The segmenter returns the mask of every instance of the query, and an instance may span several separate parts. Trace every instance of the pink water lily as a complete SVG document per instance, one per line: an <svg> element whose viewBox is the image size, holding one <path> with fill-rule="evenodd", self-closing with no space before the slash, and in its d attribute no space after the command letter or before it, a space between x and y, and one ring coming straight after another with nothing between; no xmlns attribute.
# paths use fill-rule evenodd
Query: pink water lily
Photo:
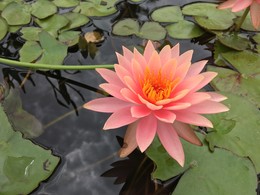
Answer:
<svg viewBox="0 0 260 195"><path fill-rule="evenodd" d="M238 12L245 9L250 6L250 14L252 22L253 25L255 29L258 29L260 26L260 0L227 0L227 1L223 3L218 6L219 9L224 9L231 8L232 12Z"/></svg>
<svg viewBox="0 0 260 195"><path fill-rule="evenodd" d="M118 64L114 65L115 71L101 68L96 71L108 82L99 86L112 96L93 100L84 105L85 108L100 112L113 113L108 119L104 125L104 129L112 129L128 125L127 131L125 137L125 141L128 145L127 150L120 151L120 156L126 156L138 146L141 152L144 152L152 142L156 134L157 134L162 144L168 153L182 166L184 165L184 152L179 137L197 145L201 145L201 142L191 128L189 124L200 126L211 127L213 126L211 122L200 114L208 114L228 111L227 107L219 102L227 98L215 92L197 92L210 82L218 74L214 72L206 72L200 73L208 61L201 61L191 64L191 58L194 51L190 50L180 55L179 52L179 43L172 48L167 45L158 53L155 49L151 41L149 41L145 48L143 56L136 49L132 52L123 47L123 55L117 54Z"/></svg>

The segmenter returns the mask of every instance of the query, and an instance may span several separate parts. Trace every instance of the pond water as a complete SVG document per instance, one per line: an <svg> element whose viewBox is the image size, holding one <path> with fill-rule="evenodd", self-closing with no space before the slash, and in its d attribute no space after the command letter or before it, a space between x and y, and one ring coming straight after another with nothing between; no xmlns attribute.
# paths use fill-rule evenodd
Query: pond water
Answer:
<svg viewBox="0 0 260 195"><path fill-rule="evenodd" d="M134 167L136 172L139 162L144 162L145 156L137 152L130 160L119 163L120 159L117 155L120 146L117 140L117 136L123 136L125 131L125 127L115 130L103 131L102 127L108 116L107 114L101 114L81 108L83 104L88 101L103 96L97 89L103 80L94 70L88 71L31 71L29 79L24 78L29 73L27 69L11 68L1 63L1 80L8 78L15 88L19 90L24 109L36 117L43 125L44 132L38 137L33 139L34 142L47 148L52 150L55 155L61 157L61 162L53 175L46 181L40 184L39 188L31 194L37 195L57 195L55 194L68 195L75 194L80 195L119 194L121 189L125 190L123 194L127 194L128 189L142 186L144 188L155 187L149 184L129 184L128 176L133 177L129 171ZM115 52L122 53L122 46L131 47L144 45L143 39L134 36L128 37L121 37L111 34L112 24L120 18L132 17L142 21L148 20L148 14L154 9L158 7L170 5L178 5L182 6L188 3L195 2L190 0L180 0L176 1L168 0L147 0L140 4L127 4L125 1L118 4L119 11L111 16L102 18L94 18L92 23L81 28L82 32L88 32L94 30L98 30L104 34L105 40L97 45L97 51L94 58L87 53L78 52L77 46L69 49L69 54L65 59L64 64L111 64L116 63L116 59ZM181 45L181 53L192 48L194 51L193 62L212 57L212 53L206 47L193 40L175 40L167 36L164 41L168 41L173 45L180 41ZM23 42L14 35L10 35L9 39L2 41L0 48L0 56L7 58L14 59L18 58L18 49L22 46ZM101 175L112 168L111 163L120 168L109 174ZM127 180L128 184L124 186L124 181L116 185L113 184L118 176L122 181ZM148 171L145 178L140 176L144 182L150 180ZM153 169L153 165L146 159L147 166L150 166L149 172ZM128 192L130 194L139 194L133 191ZM25 79L25 82L21 86L21 81ZM169 192L162 192L160 194L168 194ZM204 2L218 2L208 0ZM169 183L170 189L174 188Z"/></svg>

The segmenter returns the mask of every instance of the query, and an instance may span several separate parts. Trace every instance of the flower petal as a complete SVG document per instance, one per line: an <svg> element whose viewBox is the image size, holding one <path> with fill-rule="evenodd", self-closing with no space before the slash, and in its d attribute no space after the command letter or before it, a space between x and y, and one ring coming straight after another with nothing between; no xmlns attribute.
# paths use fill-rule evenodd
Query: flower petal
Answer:
<svg viewBox="0 0 260 195"><path fill-rule="evenodd" d="M184 80L183 82L179 83L179 85L174 89L174 93L176 91L180 91L184 89L188 89L192 90L193 89L201 83L204 79L205 78L201 75L195 75L197 76L190 77Z"/></svg>
<svg viewBox="0 0 260 195"><path fill-rule="evenodd" d="M217 8L220 9L224 9L231 8L236 4L237 0L229 0L225 1L225 2L220 4Z"/></svg>
<svg viewBox="0 0 260 195"><path fill-rule="evenodd" d="M173 103L175 104L171 104L169 107L168 105L164 107L164 109L171 110L180 110L185 109L191 106L191 104L189 103Z"/></svg>
<svg viewBox="0 0 260 195"><path fill-rule="evenodd" d="M120 65L119 64L115 64L114 67L115 70L117 75L122 82L123 83L125 82L124 79L125 76L132 76L131 74L127 69Z"/></svg>
<svg viewBox="0 0 260 195"><path fill-rule="evenodd" d="M190 112L184 111L175 111L176 116L176 120L184 123L200 126L203 126L212 128L213 126L211 122L206 118L198 114Z"/></svg>
<svg viewBox="0 0 260 195"><path fill-rule="evenodd" d="M133 52L128 49L127 48L123 46L122 48L123 50L123 55L130 63L133 58Z"/></svg>
<svg viewBox="0 0 260 195"><path fill-rule="evenodd" d="M123 83L122 82L114 71L108 69L102 68L97 68L96 71L108 82L112 84L114 84L118 85L123 86Z"/></svg>
<svg viewBox="0 0 260 195"><path fill-rule="evenodd" d="M193 53L193 50L189 50L179 56L178 60L178 64L181 66L183 66L183 65L191 62Z"/></svg>
<svg viewBox="0 0 260 195"><path fill-rule="evenodd" d="M131 70L131 60L129 60L124 56L118 53L116 53L118 61L118 64L123 67L130 72Z"/></svg>
<svg viewBox="0 0 260 195"><path fill-rule="evenodd" d="M196 135L194 131L190 126L190 125L185 124L177 121L175 121L173 125L174 128L179 136L180 137L193 144L200 146L202 145L202 143Z"/></svg>
<svg viewBox="0 0 260 195"><path fill-rule="evenodd" d="M141 54L140 53L137 49L134 48L134 60L136 60L142 68L144 71L145 69L146 65L147 67L147 62L143 55Z"/></svg>
<svg viewBox="0 0 260 195"><path fill-rule="evenodd" d="M153 45L152 41L149 40L147 43L147 44L144 50L144 57L146 60L146 62L150 62L149 61L152 55L155 50L154 46Z"/></svg>
<svg viewBox="0 0 260 195"><path fill-rule="evenodd" d="M168 62L171 58L171 47L169 45L165 45L167 46L163 47L159 54L162 65Z"/></svg>
<svg viewBox="0 0 260 195"><path fill-rule="evenodd" d="M163 122L169 123L173 123L175 121L176 117L176 115L171 111L160 109L162 110L155 111L153 112L156 118Z"/></svg>
<svg viewBox="0 0 260 195"><path fill-rule="evenodd" d="M152 142L155 136L157 127L157 122L156 118L152 115L150 115L146 117L139 120L137 127L136 136L136 140L141 152L144 152Z"/></svg>
<svg viewBox="0 0 260 195"><path fill-rule="evenodd" d="M223 104L213 101L207 100L205 101L195 105L193 105L186 110L196 113L203 114L211 114L216 113L225 112L229 110L229 108Z"/></svg>
<svg viewBox="0 0 260 195"><path fill-rule="evenodd" d="M151 113L151 112L152 111L145 106L142 105L138 106L133 106L131 107L131 111L132 117L137 118L141 118L147 116Z"/></svg>
<svg viewBox="0 0 260 195"><path fill-rule="evenodd" d="M144 76L144 70L143 68L135 58L132 63L132 68L133 80L134 78L135 82L140 83L141 78L145 77Z"/></svg>
<svg viewBox="0 0 260 195"><path fill-rule="evenodd" d="M186 77L190 77L198 74L202 71L205 66L207 62L207 60L203 60L192 64L189 69L187 74Z"/></svg>
<svg viewBox="0 0 260 195"><path fill-rule="evenodd" d="M232 8L232 12L238 12L242 10L247 8L248 7L252 4L253 0L237 0L237 2L235 4Z"/></svg>
<svg viewBox="0 0 260 195"><path fill-rule="evenodd" d="M137 119L133 117L132 117L130 109L130 107L126 107L126 108L121 109L114 112L107 120L103 128L104 130L118 128L127 125L136 121Z"/></svg>
<svg viewBox="0 0 260 195"><path fill-rule="evenodd" d="M157 74L158 74L159 70L160 70L162 65L161 64L160 58L158 53L156 52L158 51L154 51L152 54L152 55L148 63L148 67L149 67L152 73Z"/></svg>
<svg viewBox="0 0 260 195"><path fill-rule="evenodd" d="M227 99L227 97L222 95L215 92L207 92L208 95L210 95L212 101L220 102Z"/></svg>
<svg viewBox="0 0 260 195"><path fill-rule="evenodd" d="M177 66L177 62L176 59L172 59L168 61L163 65L162 69L161 73L162 71L163 76L164 76L169 80L173 80L174 78Z"/></svg>
<svg viewBox="0 0 260 195"><path fill-rule="evenodd" d="M173 59L177 59L179 56L179 49L180 51L179 47L179 43L177 44L173 47L171 49L171 56Z"/></svg>
<svg viewBox="0 0 260 195"><path fill-rule="evenodd" d="M154 110L159 110L164 106L160 105L155 105L146 100L138 94L138 97L141 102L146 105L149 109Z"/></svg>
<svg viewBox="0 0 260 195"><path fill-rule="evenodd" d="M140 104L141 102L136 94L134 94L131 90L127 88L122 88L120 92L124 98L128 101L136 104Z"/></svg>
<svg viewBox="0 0 260 195"><path fill-rule="evenodd" d="M125 76L124 79L125 83L127 86L133 93L138 94L142 93L141 87L140 87L139 83L137 83L129 76Z"/></svg>
<svg viewBox="0 0 260 195"><path fill-rule="evenodd" d="M123 101L113 97L107 97L103 98L100 98L90 101L82 106L84 107L84 108L95 111L107 113L111 113L123 108L131 106L131 103Z"/></svg>
<svg viewBox="0 0 260 195"><path fill-rule="evenodd" d="M171 157L175 159L181 166L184 166L184 153L183 148L177 133L171 124L164 123L162 122L158 122L158 126L157 133L162 144Z"/></svg>
<svg viewBox="0 0 260 195"><path fill-rule="evenodd" d="M192 91L196 91L204 87L205 86L218 75L217 74L216 72L202 72L204 73L199 74L205 77L204 78L200 84L195 87Z"/></svg>
<svg viewBox="0 0 260 195"><path fill-rule="evenodd" d="M200 103L206 100L207 100L211 99L211 95L208 94L208 92L197 92L189 94L180 100L180 102L188 102L192 105Z"/></svg>
<svg viewBox="0 0 260 195"><path fill-rule="evenodd" d="M119 151L119 153L118 151L119 157L124 158L128 156L128 155L134 151L137 146L136 137L136 130L138 122L133 122L135 123L130 124L127 128L124 138L124 143L122 147Z"/></svg>
<svg viewBox="0 0 260 195"><path fill-rule="evenodd" d="M108 83L104 83L99 85L100 87L101 88L111 95L119 99L124 100L125 100L123 96L122 96L120 92L122 88L121 86L120 88L120 86Z"/></svg>
<svg viewBox="0 0 260 195"><path fill-rule="evenodd" d="M251 6L250 7L250 12L252 23L254 27L256 30L259 29L260 25L260 2L253 2Z"/></svg>

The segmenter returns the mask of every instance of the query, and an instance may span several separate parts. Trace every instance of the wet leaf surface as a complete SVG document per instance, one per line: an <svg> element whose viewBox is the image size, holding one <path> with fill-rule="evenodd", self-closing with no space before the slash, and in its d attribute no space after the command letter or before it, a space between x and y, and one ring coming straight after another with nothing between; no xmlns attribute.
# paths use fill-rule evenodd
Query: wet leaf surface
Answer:
<svg viewBox="0 0 260 195"><path fill-rule="evenodd" d="M169 6L165 7L162 7L157 9L152 12L151 17L154 21L161 22L177 22L183 20L183 16L181 10L179 6Z"/></svg>
<svg viewBox="0 0 260 195"><path fill-rule="evenodd" d="M40 19L43 19L48 17L56 13L58 10L55 4L54 5L51 1L45 0L37 0L36 2L32 4L32 9L31 14Z"/></svg>

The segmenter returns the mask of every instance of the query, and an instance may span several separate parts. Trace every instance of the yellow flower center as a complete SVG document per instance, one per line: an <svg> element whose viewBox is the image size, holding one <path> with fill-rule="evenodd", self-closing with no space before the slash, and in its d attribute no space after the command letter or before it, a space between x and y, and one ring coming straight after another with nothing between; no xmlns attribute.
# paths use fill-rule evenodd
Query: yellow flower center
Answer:
<svg viewBox="0 0 260 195"><path fill-rule="evenodd" d="M156 103L157 101L169 98L170 95L174 87L178 81L179 80L178 78L174 80L169 80L164 74L163 76L160 69L159 72L155 73L152 73L149 68L146 68L143 81L141 83L142 90L148 101L152 103Z"/></svg>

